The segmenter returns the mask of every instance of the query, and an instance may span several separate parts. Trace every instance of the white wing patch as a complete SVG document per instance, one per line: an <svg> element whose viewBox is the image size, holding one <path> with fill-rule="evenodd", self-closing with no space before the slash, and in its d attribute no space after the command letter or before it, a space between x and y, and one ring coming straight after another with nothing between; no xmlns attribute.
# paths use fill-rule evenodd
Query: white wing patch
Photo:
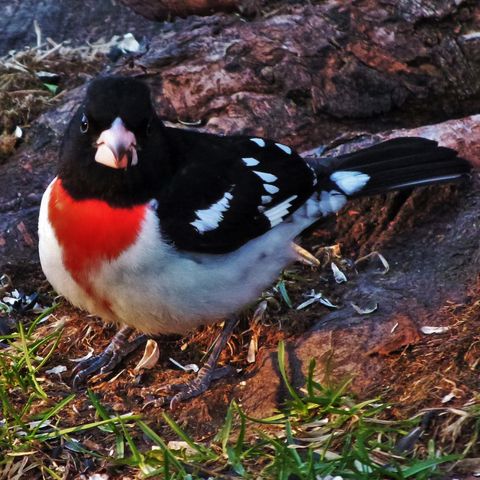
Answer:
<svg viewBox="0 0 480 480"><path fill-rule="evenodd" d="M256 159L252 157L245 157L247 158L242 158L242 160L245 164L246 166L250 167L255 166L259 164L259 161Z"/></svg>
<svg viewBox="0 0 480 480"><path fill-rule="evenodd" d="M210 206L208 209L198 210L195 213L198 219L190 224L197 229L199 233L202 233L216 229L223 218L223 212L227 211L230 206L230 201L233 197L232 193L226 192L220 200Z"/></svg>
<svg viewBox="0 0 480 480"><path fill-rule="evenodd" d="M292 153L292 149L289 147L285 145L279 143L275 143L276 146L280 149L284 151L285 153L290 155Z"/></svg>
<svg viewBox="0 0 480 480"><path fill-rule="evenodd" d="M275 194L279 192L279 188L274 185L271 185L267 183L266 182L263 186L267 193L271 194Z"/></svg>
<svg viewBox="0 0 480 480"><path fill-rule="evenodd" d="M260 138L251 138L250 140L255 143L260 147L265 147L265 143L266 144L264 140Z"/></svg>
<svg viewBox="0 0 480 480"><path fill-rule="evenodd" d="M330 176L331 181L337 184L340 189L348 195L350 195L362 189L367 183L370 179L370 176L361 172L357 171L337 171Z"/></svg>
<svg viewBox="0 0 480 480"><path fill-rule="evenodd" d="M275 175L264 172L258 171L253 170L253 174L254 173L258 176L265 182L270 183L274 182L279 178L275 176Z"/></svg>
<svg viewBox="0 0 480 480"><path fill-rule="evenodd" d="M263 195L265 196L261 196L261 199L262 205L265 205L271 202L273 198L272 196L268 195Z"/></svg>
<svg viewBox="0 0 480 480"><path fill-rule="evenodd" d="M297 197L297 195L293 195L285 200L279 204L265 211L264 214L268 219L270 223L272 228L281 223L286 216L290 214L289 209L292 205L292 203Z"/></svg>

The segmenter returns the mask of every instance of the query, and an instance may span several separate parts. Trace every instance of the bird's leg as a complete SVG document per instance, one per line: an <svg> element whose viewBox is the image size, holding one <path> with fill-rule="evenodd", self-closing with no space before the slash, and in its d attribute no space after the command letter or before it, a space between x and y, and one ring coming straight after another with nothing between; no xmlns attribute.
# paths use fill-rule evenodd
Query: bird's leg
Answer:
<svg viewBox="0 0 480 480"><path fill-rule="evenodd" d="M147 341L147 335L140 335L129 341L129 335L133 332L133 328L124 326L118 331L104 351L99 355L80 362L74 369L73 388L76 389L88 379L92 374L102 373L106 373L112 370L128 355L135 350L141 345Z"/></svg>
<svg viewBox="0 0 480 480"><path fill-rule="evenodd" d="M177 403L183 400L198 396L209 388L211 381L222 377L232 369L223 367L219 369L216 368L219 356L230 338L234 329L238 322L238 318L232 317L226 321L222 331L210 355L205 363L199 371L197 375L193 380L181 385L177 385L172 388L178 388L181 390L171 398L170 403L171 408Z"/></svg>

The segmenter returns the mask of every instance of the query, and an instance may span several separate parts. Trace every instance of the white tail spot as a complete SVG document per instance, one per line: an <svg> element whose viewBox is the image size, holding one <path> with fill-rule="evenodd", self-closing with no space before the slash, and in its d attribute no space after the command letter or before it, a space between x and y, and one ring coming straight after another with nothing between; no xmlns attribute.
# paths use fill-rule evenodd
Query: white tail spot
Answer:
<svg viewBox="0 0 480 480"><path fill-rule="evenodd" d="M370 176L361 172L357 171L337 171L330 176L331 181L337 184L340 189L348 195L352 194L362 189L367 183L370 179Z"/></svg>

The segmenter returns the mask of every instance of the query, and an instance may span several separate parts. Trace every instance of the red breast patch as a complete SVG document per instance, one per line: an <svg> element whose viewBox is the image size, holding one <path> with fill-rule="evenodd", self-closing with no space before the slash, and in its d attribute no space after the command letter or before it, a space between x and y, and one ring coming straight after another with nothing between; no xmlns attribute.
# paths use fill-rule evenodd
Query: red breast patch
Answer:
<svg viewBox="0 0 480 480"><path fill-rule="evenodd" d="M55 232L57 238L63 250L63 260L65 267L76 281L90 294L92 293L88 280L89 273L94 271L105 261L110 261L115 259L134 243L139 234L141 225L146 213L146 205L141 205L130 208L115 208L100 200L76 200L71 197L64 188L60 179L57 179L53 185L49 201L48 210L49 219Z"/></svg>

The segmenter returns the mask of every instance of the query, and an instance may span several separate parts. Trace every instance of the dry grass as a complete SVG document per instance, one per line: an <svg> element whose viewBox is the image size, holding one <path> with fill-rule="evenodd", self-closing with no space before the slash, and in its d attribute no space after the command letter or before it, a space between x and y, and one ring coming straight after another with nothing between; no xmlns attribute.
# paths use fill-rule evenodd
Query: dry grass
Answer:
<svg viewBox="0 0 480 480"><path fill-rule="evenodd" d="M108 42L101 40L95 43L78 47L71 47L68 42L57 43L48 38L45 43L41 43L36 47L29 48L19 51L13 51L0 59L0 163L13 153L21 141L19 134L14 131L19 127L25 133L34 119L45 110L59 103L62 97L62 92L82 84L89 78L95 75L105 66L106 56L113 44L113 40Z"/></svg>

